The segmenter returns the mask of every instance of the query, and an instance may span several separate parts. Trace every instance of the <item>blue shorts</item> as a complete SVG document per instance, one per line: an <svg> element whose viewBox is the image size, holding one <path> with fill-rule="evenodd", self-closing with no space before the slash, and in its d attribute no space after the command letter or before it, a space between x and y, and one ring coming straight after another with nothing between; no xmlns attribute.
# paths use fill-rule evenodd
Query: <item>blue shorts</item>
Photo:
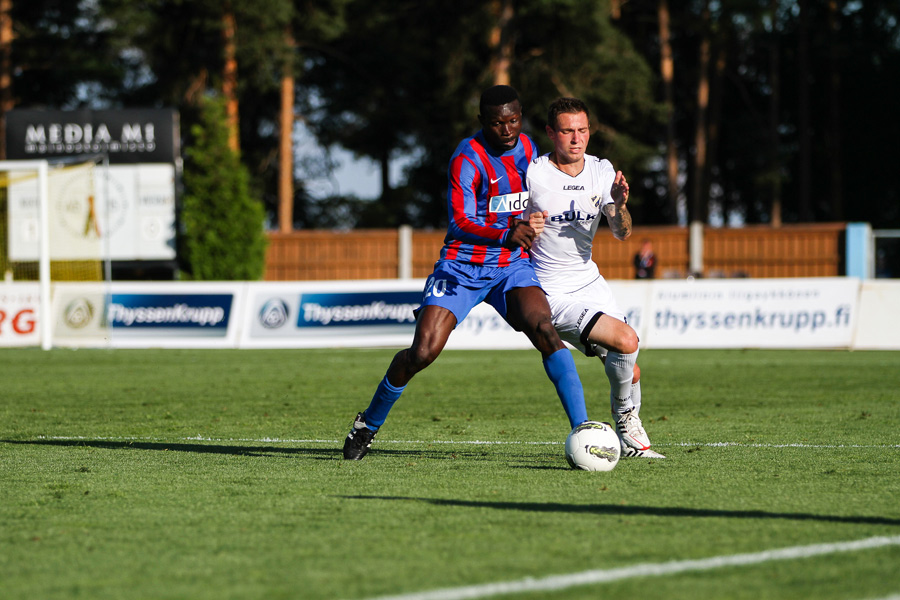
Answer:
<svg viewBox="0 0 900 600"><path fill-rule="evenodd" d="M533 287L540 287L539 281L529 260L522 258L505 267L488 267L447 260L437 260L432 275L427 279L422 302L416 313L426 306L439 306L450 310L456 318L458 326L476 305L484 301L492 306L508 324L507 312L506 293L514 288Z"/></svg>

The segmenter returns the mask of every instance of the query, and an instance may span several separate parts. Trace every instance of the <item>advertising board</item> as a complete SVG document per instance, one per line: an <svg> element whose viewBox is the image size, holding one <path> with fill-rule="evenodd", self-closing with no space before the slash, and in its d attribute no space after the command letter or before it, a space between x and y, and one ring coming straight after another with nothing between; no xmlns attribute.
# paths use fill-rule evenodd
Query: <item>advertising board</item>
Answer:
<svg viewBox="0 0 900 600"><path fill-rule="evenodd" d="M59 282L54 285L52 309L55 322L53 343L64 346L154 347L223 348L236 347L245 284L226 283L175 282L92 284Z"/></svg>
<svg viewBox="0 0 900 600"><path fill-rule="evenodd" d="M661 280L652 282L645 341L648 348L832 348L849 347L852 341L858 300L859 280L850 278L787 278L783 279L737 279L678 281Z"/></svg>
<svg viewBox="0 0 900 600"><path fill-rule="evenodd" d="M20 283L0 283L0 347L29 346L35 346L40 345L39 317L40 309L40 289L37 283L26 282Z"/></svg>
<svg viewBox="0 0 900 600"><path fill-rule="evenodd" d="M49 180L48 217L50 260L166 260L175 258L175 166L170 164L139 164L92 168L77 166L51 170ZM37 261L40 253L39 221L41 217L34 177L24 172L13 172L8 197L9 239L9 259L17 261Z"/></svg>
<svg viewBox="0 0 900 600"><path fill-rule="evenodd" d="M424 281L387 281L376 281L265 283L248 283L248 310L244 316L240 343L242 347L248 347L389 346L408 344L412 337L415 322L413 311L420 303Z"/></svg>
<svg viewBox="0 0 900 600"><path fill-rule="evenodd" d="M53 285L53 343L57 346L240 348L408 347L414 334L413 310L418 306L425 280L404 280L315 282L169 282L57 283ZM900 281L864 282L854 278L819 278L811 279L741 279L694 281L610 282L620 306L641 337L641 348L809 348L900 349ZM0 346L40 346L39 287L34 283L0 283ZM450 336L447 349L531 349L527 336L510 328L489 305L478 305Z"/></svg>
<svg viewBox="0 0 900 600"><path fill-rule="evenodd" d="M15 109L6 112L7 134L7 160L25 160L63 158L107 154L112 164L161 163L174 163L179 155L178 113L171 109L122 109L94 110L88 109L68 111L33 109Z"/></svg>
<svg viewBox="0 0 900 600"><path fill-rule="evenodd" d="M867 350L871 349L894 350L900 350L900 290L900 281L896 280L871 280L862 282L860 294L860 307L853 345L855 349Z"/></svg>
<svg viewBox="0 0 900 600"><path fill-rule="evenodd" d="M51 260L155 260L170 261L175 258L176 170L180 163L178 113L170 109L75 110L71 111L16 109L6 113L6 136L7 160L50 160L46 215L41 215L36 173L22 172L9 173L8 201L9 259L17 261L37 261L40 250L41 221L45 219L49 235ZM107 158L108 166L101 166L101 157Z"/></svg>

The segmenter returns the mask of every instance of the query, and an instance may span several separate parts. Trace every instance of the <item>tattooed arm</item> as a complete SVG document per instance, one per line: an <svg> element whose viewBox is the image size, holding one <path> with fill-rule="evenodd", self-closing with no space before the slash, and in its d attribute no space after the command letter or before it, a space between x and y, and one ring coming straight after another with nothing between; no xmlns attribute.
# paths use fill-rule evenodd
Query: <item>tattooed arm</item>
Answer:
<svg viewBox="0 0 900 600"><path fill-rule="evenodd" d="M632 219L626 205L629 193L629 186L623 174L619 171L613 184L612 183L611 194L615 203L605 205L603 209L612 232L615 238L619 240L625 240L632 234Z"/></svg>

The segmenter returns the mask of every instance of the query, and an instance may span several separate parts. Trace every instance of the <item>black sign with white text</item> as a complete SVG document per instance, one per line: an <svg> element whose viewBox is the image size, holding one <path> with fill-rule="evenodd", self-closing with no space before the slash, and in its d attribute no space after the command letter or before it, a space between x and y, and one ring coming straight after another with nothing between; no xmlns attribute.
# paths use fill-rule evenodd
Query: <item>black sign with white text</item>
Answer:
<svg viewBox="0 0 900 600"><path fill-rule="evenodd" d="M174 163L178 155L178 114L172 109L136 109L63 111L16 109L6 113L7 133L7 160L27 160L107 154L111 164L156 163Z"/></svg>

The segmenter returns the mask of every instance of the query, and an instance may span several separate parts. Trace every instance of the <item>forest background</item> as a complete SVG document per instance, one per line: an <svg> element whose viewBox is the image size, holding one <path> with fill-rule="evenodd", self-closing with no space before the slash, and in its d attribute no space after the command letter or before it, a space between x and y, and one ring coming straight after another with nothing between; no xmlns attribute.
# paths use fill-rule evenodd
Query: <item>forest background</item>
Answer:
<svg viewBox="0 0 900 600"><path fill-rule="evenodd" d="M641 224L683 224L698 221L716 225L863 220L878 228L900 227L900 178L893 163L900 134L900 0L431 0L0 0L0 112L22 107L47 109L170 107L180 112L182 147L189 152L205 97L222 101L228 144L249 174L249 191L265 208L269 229L291 229L413 226L426 229L446 226L446 163L459 140L477 131L478 96L489 85L508 82L519 90L526 112L526 128L544 152L551 146L544 132L546 106L558 96L578 96L592 108L590 153L606 157L630 177L634 218ZM381 198L374 200L338 194L311 181L334 175L338 148L381 165ZM298 129L312 132L324 153L297 158ZM400 183L391 186L391 166L404 165Z"/></svg>

